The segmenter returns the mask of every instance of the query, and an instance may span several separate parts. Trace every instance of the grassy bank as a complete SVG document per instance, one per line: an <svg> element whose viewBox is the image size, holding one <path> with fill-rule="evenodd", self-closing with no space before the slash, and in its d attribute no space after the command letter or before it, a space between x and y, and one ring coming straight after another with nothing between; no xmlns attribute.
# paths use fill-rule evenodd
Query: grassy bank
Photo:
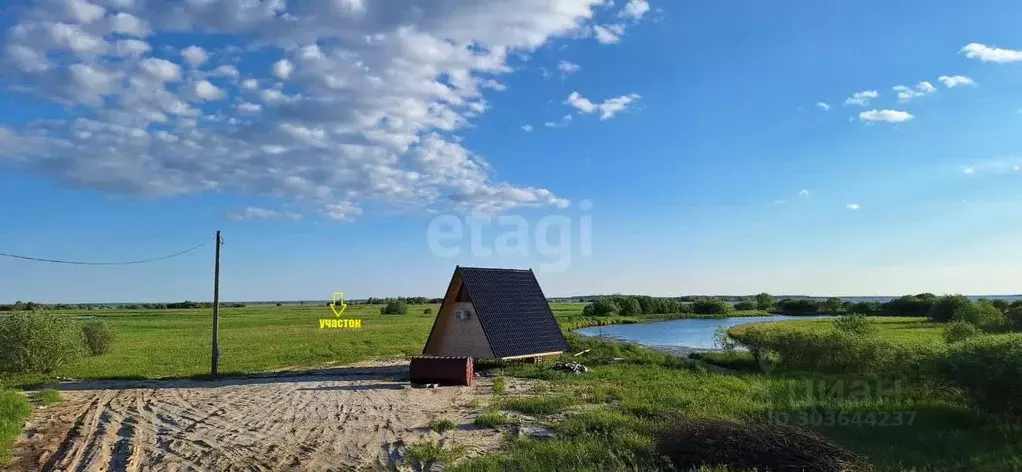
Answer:
<svg viewBox="0 0 1022 472"><path fill-rule="evenodd" d="M874 336L880 340L913 345L940 345L945 344L942 337L944 324L930 321L926 318L918 317L873 317L868 319L878 328ZM814 333L826 333L834 330L833 320L827 319L795 320L766 323L757 323L732 327L729 332L739 335L748 329L793 330Z"/></svg>
<svg viewBox="0 0 1022 472"><path fill-rule="evenodd" d="M564 374L546 365L512 367L505 374L550 380L550 396L573 399L570 403L558 402L559 411L573 413L556 426L558 434L552 441L512 440L501 453L461 464L456 470L483 471L514 470L666 470L663 458L677 452L666 439L690 434L674 425L722 424L761 425L793 425L815 431L825 440L850 451L874 465L877 470L1005 471L1022 469L1022 433L1017 426L1003 425L970 408L960 392L918 384L883 384L870 377L811 373L765 373L761 370L716 373L695 368L663 354L632 346L571 336L572 350L593 349L582 360L591 370L582 376ZM742 468L740 451L733 453L732 467ZM691 464L676 461L673 465L685 471ZM796 444L792 447L814 450L809 444Z"/></svg>
<svg viewBox="0 0 1022 472"><path fill-rule="evenodd" d="M0 389L0 466L9 462L12 444L20 433L22 427L31 414L31 406L25 396L20 392Z"/></svg>

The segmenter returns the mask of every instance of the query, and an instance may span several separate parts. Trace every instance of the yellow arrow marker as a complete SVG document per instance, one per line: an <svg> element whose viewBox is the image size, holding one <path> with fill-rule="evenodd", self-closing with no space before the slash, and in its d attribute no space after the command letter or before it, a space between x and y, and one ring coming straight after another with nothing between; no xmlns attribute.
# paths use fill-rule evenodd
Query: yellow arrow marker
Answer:
<svg viewBox="0 0 1022 472"><path fill-rule="evenodd" d="M332 301L329 305L336 317L340 317L346 309L347 306L344 301L343 293L339 292L334 292L332 296ZM340 309L337 308L338 302L340 306Z"/></svg>

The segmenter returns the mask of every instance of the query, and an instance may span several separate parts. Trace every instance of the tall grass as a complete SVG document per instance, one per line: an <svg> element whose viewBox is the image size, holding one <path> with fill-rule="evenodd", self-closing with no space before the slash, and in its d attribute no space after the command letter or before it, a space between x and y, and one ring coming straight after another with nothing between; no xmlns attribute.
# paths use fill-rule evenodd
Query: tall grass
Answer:
<svg viewBox="0 0 1022 472"><path fill-rule="evenodd" d="M569 336L572 351L592 350L578 359L591 368L586 375L569 375L545 365L523 365L504 368L507 374L548 380L553 396L568 396L576 402L592 403L556 426L556 437L545 441L515 440L498 454L461 463L455 470L666 470L671 466L661 461L664 454L655 444L664 426L706 420L730 422L775 424L777 412L789 413L789 425L802 427L797 418L828 414L850 418L913 413L913 421L896 426L862 423L844 425L806 422L805 426L870 461L879 470L1022 470L1022 460L1017 453L1022 434L1018 428L1007 428L972 408L959 390L906 380L880 382L871 375L778 371L767 375L753 362L753 370L727 373L699 372L683 361L661 353L626 344ZM887 339L881 330L876 338Z"/></svg>
<svg viewBox="0 0 1022 472"><path fill-rule="evenodd" d="M32 408L25 396L19 392L7 390L0 390L0 466L9 463L11 456L11 448L15 440L19 436L22 427L31 414Z"/></svg>

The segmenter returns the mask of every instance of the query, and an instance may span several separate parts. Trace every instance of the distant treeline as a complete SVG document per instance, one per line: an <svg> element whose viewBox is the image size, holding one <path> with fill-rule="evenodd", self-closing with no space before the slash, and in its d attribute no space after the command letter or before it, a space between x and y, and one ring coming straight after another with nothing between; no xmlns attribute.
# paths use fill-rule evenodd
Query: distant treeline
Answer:
<svg viewBox="0 0 1022 472"><path fill-rule="evenodd" d="M950 297L940 297L931 293L907 295L886 302L866 301L857 302L843 301L837 297L825 298L787 298L777 299L766 292L753 296L720 298L708 297L662 297L619 295L596 297L582 310L585 316L597 316L688 313L720 315L726 315L734 311L764 310L776 314L799 315L824 315L857 314L872 316L922 317L931 316L932 310L940 301ZM983 302L1005 313L1012 308L1022 308L1022 300L1013 302L1000 299L989 300L981 299L976 303ZM951 298L961 299L963 304L968 304L969 298L959 295Z"/></svg>
<svg viewBox="0 0 1022 472"><path fill-rule="evenodd" d="M583 308L582 315L587 316L633 316L643 314L662 314L687 313L725 315L735 310L731 303L721 300L709 298L701 298L691 302L682 301L681 297L676 298L629 295L617 295L597 298Z"/></svg>
<svg viewBox="0 0 1022 472"><path fill-rule="evenodd" d="M162 309L181 309L212 308L212 302L200 302L188 301L172 303L147 303L125 304L47 304L17 301L13 304L0 304L0 311L25 311L48 310L86 310L109 309L147 310ZM240 308L247 305L240 303L221 303L222 307Z"/></svg>
<svg viewBox="0 0 1022 472"><path fill-rule="evenodd" d="M397 297L379 298L371 297L367 299L350 302L349 303L372 305L385 305L394 302L402 302L408 304L438 304L442 302L443 298L411 297Z"/></svg>

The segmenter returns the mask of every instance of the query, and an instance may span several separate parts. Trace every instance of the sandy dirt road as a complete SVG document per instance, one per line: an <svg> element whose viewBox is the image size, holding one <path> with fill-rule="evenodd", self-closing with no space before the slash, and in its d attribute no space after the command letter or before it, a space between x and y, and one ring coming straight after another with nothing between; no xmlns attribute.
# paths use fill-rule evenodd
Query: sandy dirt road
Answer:
<svg viewBox="0 0 1022 472"><path fill-rule="evenodd" d="M471 423L481 410L466 406L476 397L485 403L493 389L491 381L479 377L472 387L410 388L406 380L407 365L338 368L303 374L282 374L218 380L96 381L61 385L63 403L36 412L15 448L13 470L114 471L199 470L203 471L376 470L391 467L404 468L403 446L427 439L464 444L471 455L498 447L502 437L497 431L475 428ZM425 426L433 418L449 418L460 426L439 436Z"/></svg>

